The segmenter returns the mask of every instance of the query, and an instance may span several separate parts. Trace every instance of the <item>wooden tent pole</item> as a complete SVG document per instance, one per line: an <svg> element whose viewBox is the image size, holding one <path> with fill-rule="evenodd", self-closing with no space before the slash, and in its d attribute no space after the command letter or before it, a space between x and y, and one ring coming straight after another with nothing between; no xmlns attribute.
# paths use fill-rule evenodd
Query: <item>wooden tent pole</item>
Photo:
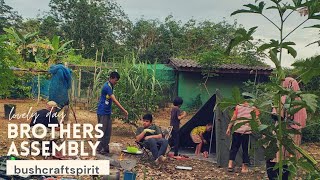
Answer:
<svg viewBox="0 0 320 180"><path fill-rule="evenodd" d="M212 121L212 126L211 135L209 149L208 155L209 154L210 156L212 144L213 133L215 132L214 129L215 125L214 127L216 116L216 109L217 103L216 103L214 107L213 112L214 110L214 115ZM216 97L216 102L217 102L217 95Z"/></svg>

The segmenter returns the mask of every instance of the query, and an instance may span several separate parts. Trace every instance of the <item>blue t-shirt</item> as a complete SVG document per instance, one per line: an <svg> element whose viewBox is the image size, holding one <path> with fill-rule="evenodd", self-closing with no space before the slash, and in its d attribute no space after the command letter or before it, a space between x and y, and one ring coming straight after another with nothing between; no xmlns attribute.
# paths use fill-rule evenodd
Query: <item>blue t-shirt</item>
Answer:
<svg viewBox="0 0 320 180"><path fill-rule="evenodd" d="M111 95L113 94L113 86L109 81L104 84L102 89L100 98L97 110L97 114L100 115L111 115L111 111L112 103Z"/></svg>

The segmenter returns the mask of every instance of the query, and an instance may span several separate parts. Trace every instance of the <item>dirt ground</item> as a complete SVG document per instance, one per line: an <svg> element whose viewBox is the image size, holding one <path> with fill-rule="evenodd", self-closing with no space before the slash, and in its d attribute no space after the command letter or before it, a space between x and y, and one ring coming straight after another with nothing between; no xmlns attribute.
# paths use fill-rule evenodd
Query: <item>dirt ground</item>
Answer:
<svg viewBox="0 0 320 180"><path fill-rule="evenodd" d="M246 174L240 173L240 167L237 168L235 173L230 173L224 168L220 168L215 164L205 161L191 159L185 160L179 160L169 159L159 167L143 161L136 157L131 155L124 155L124 158L133 159L133 158L138 160L138 164L134 169L137 173L137 179L156 179L262 179L266 178L265 167L258 167L250 168L250 172ZM0 156L5 156L7 153L11 142L7 137L7 127L8 123L13 123L18 124L31 122L27 118L13 119L10 121L4 118L4 111L3 104L14 104L17 106L16 110L16 114L27 113L31 107L32 108L31 112L34 112L45 107L45 101L41 101L39 102L31 100L0 100ZM118 120L114 120L113 125L111 142L117 142L126 146L129 144L134 145L134 137L133 139L135 128L131 125L125 124ZM75 112L79 124L87 123L96 124L97 120L95 112L91 112L75 108ZM162 109L158 112L154 114L155 124L162 126L169 126L170 108L165 109ZM307 143L309 144L303 144L302 148L306 150L320 162L320 143ZM175 166L190 166L194 169L190 171L186 170L176 170ZM182 121L182 125L193 116L194 113L188 113L188 116ZM26 139L20 139L18 138L13 141L17 144ZM95 159L95 157L90 156L88 157L79 157L82 159ZM75 123L72 113L70 115L70 122ZM86 177L78 177L78 179L89 179ZM85 150L89 151L90 147L85 146ZM36 157L36 159L42 159L42 157ZM32 157L26 157L30 159ZM84 139L89 140L90 138Z"/></svg>

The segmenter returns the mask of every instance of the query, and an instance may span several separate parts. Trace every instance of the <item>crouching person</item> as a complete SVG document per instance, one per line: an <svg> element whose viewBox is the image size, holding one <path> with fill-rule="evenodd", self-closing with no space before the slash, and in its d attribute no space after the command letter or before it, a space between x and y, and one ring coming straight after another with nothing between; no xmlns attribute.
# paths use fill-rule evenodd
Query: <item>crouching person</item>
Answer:
<svg viewBox="0 0 320 180"><path fill-rule="evenodd" d="M160 161L165 161L166 159L165 155L167 148L168 144L167 140L163 138L161 130L159 127L152 123L153 118L151 114L145 114L143 117L143 127L139 127L136 132L136 141L138 142L142 142L145 147L151 151L154 160L156 164Z"/></svg>
<svg viewBox="0 0 320 180"><path fill-rule="evenodd" d="M48 103L47 101L46 108L44 109L38 110L36 113L37 116L33 116L32 121L31 119L30 125L31 129L34 125L41 124L46 127L46 136L42 138L41 139L37 138L32 134L30 140L33 141L39 141L37 142L44 141L50 141L49 150L50 153L52 153L52 145L53 141L57 144L62 144L60 143L64 140L60 138L60 132L59 123L57 117L54 115L57 111L59 107L58 107L57 103L53 101L49 101ZM45 129L38 127L35 131L37 135L40 135L44 133ZM49 128L50 124L58 126L56 127L55 128L54 135L52 135L52 131L50 127ZM53 154L54 157L57 154ZM60 153L56 153L59 154L60 156Z"/></svg>

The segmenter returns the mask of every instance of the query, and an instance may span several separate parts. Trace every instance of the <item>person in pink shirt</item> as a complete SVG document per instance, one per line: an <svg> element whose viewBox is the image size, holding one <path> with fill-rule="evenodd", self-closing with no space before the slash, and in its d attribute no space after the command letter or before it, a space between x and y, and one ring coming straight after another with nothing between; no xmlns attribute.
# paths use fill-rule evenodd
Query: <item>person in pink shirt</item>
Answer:
<svg viewBox="0 0 320 180"><path fill-rule="evenodd" d="M281 97L281 120L287 120L289 119L294 121L294 123L288 124L287 128L290 129L295 129L300 132L300 134L290 134L291 138L295 144L295 145L299 146L301 145L301 130L306 127L307 113L306 108L303 108L299 110L299 111L292 115L287 114L287 109L283 108L288 96L285 95ZM276 158L268 160L267 160L266 164L268 179L273 180L278 179L279 173L278 175L279 171L278 168L274 169L275 164L280 161L280 152L277 152L276 157ZM300 91L299 83L294 78L290 77L286 77L282 83L282 87L296 91L294 92ZM283 146L282 149L282 160L286 160L294 156L294 155L289 153ZM285 180L289 178L290 172L287 165L283 165L283 170L282 179ZM277 109L273 107L272 113L273 121L274 119L277 126L278 124L278 118ZM295 155L298 160L301 156L302 155L298 152L297 151ZM297 100L301 100L300 96L293 99ZM295 107L290 107L293 108Z"/></svg>
<svg viewBox="0 0 320 180"><path fill-rule="evenodd" d="M247 122L237 129L236 129L232 135L232 142L229 154L229 158L228 169L229 173L234 171L233 164L233 160L234 162L238 151L240 147L240 145L242 146L243 154L242 158L243 160L242 168L241 172L243 173L247 173L248 171L249 157L248 149L249 145L249 137L251 133L251 128L249 124L250 119L252 119L251 112L254 111L256 115L256 117L258 117L260 113L258 109L256 107L252 106L246 101L242 104L240 104L236 106L232 117L227 129L226 133L227 137L231 135L231 128L238 123ZM237 120L241 118L242 119L246 118L247 120Z"/></svg>

